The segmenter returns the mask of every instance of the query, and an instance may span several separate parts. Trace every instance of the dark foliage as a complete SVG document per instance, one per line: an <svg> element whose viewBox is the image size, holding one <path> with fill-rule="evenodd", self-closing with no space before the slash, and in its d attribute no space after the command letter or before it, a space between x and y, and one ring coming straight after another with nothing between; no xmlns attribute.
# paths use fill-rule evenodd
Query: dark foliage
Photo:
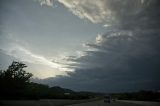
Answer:
<svg viewBox="0 0 160 106"><path fill-rule="evenodd" d="M53 87L50 87L46 85L30 82L30 78L32 77L32 74L25 71L23 69L27 67L26 65L20 62L15 62L14 60L10 66L9 66L7 70L0 70L0 99L88 99L102 96L104 94L102 93L84 92L76 92L69 89L62 88L57 86ZM117 93L111 94L113 98L121 99L126 100L134 100L153 101L160 101L160 92L146 91L138 91L140 92L121 93Z"/></svg>
<svg viewBox="0 0 160 106"><path fill-rule="evenodd" d="M41 84L37 84L37 83L30 82L30 78L32 77L32 74L25 71L23 69L27 67L26 65L20 62L17 62L13 61L11 65L9 66L7 70L0 70L0 99L41 99L45 98L50 99L87 99L94 96L91 96L91 94L74 92L74 91L56 86L50 88L49 86Z"/></svg>
<svg viewBox="0 0 160 106"><path fill-rule="evenodd" d="M30 77L32 77L32 74L30 73L25 72L27 71L22 70L27 67L26 65L20 62L16 62L14 60L10 66L9 66L7 70L1 70L0 73L0 88L1 98L0 96L1 100L3 98L9 98L7 97L12 98L12 97L16 98L21 95L23 94L24 90L26 87L26 86L29 82Z"/></svg>

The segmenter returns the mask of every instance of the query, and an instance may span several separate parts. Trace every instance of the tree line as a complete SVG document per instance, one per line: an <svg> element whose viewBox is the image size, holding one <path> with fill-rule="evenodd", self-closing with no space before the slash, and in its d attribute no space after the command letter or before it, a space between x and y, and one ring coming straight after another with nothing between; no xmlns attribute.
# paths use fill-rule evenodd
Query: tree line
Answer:
<svg viewBox="0 0 160 106"><path fill-rule="evenodd" d="M0 70L0 99L41 99L45 98L52 99L87 99L93 97L93 95L86 93L80 93L73 91L69 89L62 88L57 86L53 87L48 87L50 86L36 83L30 81L30 79L33 75L32 73L28 73L23 69L27 67L24 63L20 62L13 61L11 65L5 70Z"/></svg>
<svg viewBox="0 0 160 106"><path fill-rule="evenodd" d="M93 98L99 96L103 97L104 93L83 92L76 92L72 90L64 88L62 88L58 86L50 87L47 85L35 83L30 81L30 80L33 75L32 73L28 73L23 69L27 67L24 63L20 62L13 61L9 67L5 70L0 70L0 100L7 99L88 99ZM111 93L110 95L115 98L125 100L133 100L152 101L160 101L160 92L142 90L142 91L137 92L123 93Z"/></svg>

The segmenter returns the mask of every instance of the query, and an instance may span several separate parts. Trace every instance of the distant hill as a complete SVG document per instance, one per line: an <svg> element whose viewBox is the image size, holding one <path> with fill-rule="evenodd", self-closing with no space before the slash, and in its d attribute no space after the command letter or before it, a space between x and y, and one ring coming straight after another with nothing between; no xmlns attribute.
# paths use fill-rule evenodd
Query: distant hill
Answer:
<svg viewBox="0 0 160 106"><path fill-rule="evenodd" d="M75 93L75 91L69 89L58 87L60 86L53 86L55 87L51 87L50 89L52 92L61 93Z"/></svg>

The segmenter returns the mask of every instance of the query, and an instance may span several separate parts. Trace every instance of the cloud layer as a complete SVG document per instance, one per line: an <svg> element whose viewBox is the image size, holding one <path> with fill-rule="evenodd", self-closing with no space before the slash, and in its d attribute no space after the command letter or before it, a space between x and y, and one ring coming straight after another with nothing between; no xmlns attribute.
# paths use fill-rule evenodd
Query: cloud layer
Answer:
<svg viewBox="0 0 160 106"><path fill-rule="evenodd" d="M41 6L42 5L53 6L53 2L55 1L52 0L39 0Z"/></svg>
<svg viewBox="0 0 160 106"><path fill-rule="evenodd" d="M97 35L95 42L82 44L86 49L83 51L78 51L78 56L70 56L66 57L62 60L53 60L52 62L42 53L38 53L43 55L39 55L32 50L39 46L45 46L39 49L48 52L46 48L52 48L58 51L59 49L58 43L52 45L54 41L57 42L62 42L63 48L69 49L65 44L79 41L80 37L76 36L78 40L75 39L66 41L61 39L71 39L74 36L61 36L60 32L66 32L69 30L62 30L66 17L59 18L65 15L58 15L60 11L58 9L62 10L65 8L56 8L54 16L58 16L55 19L50 16L51 12L47 13L48 9L47 10L36 15L34 10L39 10L40 7L30 10L30 6L37 6L32 2L29 6L26 5L27 8L15 8L21 6L25 6L25 1L18 0L15 4L20 2L19 6L11 7L12 3L3 7L10 7L13 11L3 18L5 23L11 23L7 25L12 27L9 29L14 29L18 22L22 24L25 18L27 21L16 29L17 32L24 32L19 34L23 43L20 43L14 35L11 40L4 38L9 36L3 33L0 37L1 44L0 47L0 58L4 58L3 56L15 58L19 60L27 62L33 73L37 70L36 76L38 72L41 77L48 76L48 77L52 76L55 78L48 78L42 81L52 86L57 85L77 90L86 90L110 92L129 91L145 89L150 90L150 89L159 90L160 88L160 65L159 67L160 59L160 21L159 22L160 16L160 0L57 0L55 5L62 7L59 3L63 4L68 9L76 16L82 19L88 20L94 24L103 25L100 29L105 27L106 33ZM67 72L69 76L54 76L58 69L65 70L76 70L73 72ZM80 26L75 32L73 30L77 23L76 24L73 18L73 21L65 25L71 25L69 29L75 33L78 32L78 36L82 35L82 33L79 34L79 30L84 31ZM41 5L53 6L53 0L34 0L40 2ZM35 47L28 48L24 46L24 42L28 40L29 43L37 42L37 37L40 43L37 43ZM32 21L27 20L35 13L36 17ZM39 24L37 27L42 25L43 27L37 29L34 23L35 21ZM49 32L54 30L52 29L59 30L56 34ZM6 20L6 16L15 20L9 21ZM36 36L33 36L37 30L41 30ZM13 16L18 16L17 12L20 13L21 19ZM55 26L61 26L52 28L51 24L55 24ZM33 29L33 33L28 34L31 30L27 29ZM43 30L47 25L49 30ZM50 20L54 20L54 22L50 24ZM60 37L52 37L52 34ZM49 41L48 46L44 44ZM49 16L48 17L42 17L42 15ZM16 21L15 22L12 26L12 21ZM0 9L4 11L9 9ZM31 38L34 41L29 42ZM51 42L50 39L56 39ZM46 31L50 33L42 33ZM77 20L81 22L84 20ZM20 27L22 26L29 26L27 27ZM93 34L92 33L86 34L87 35ZM67 29L68 26L63 28ZM50 12L53 9L49 9ZM22 10L28 10L27 12ZM4 25L1 29L3 30ZM46 35L51 34L51 36ZM95 30L93 29L89 31Z"/></svg>
<svg viewBox="0 0 160 106"><path fill-rule="evenodd" d="M81 0L82 1L76 0L57 0L61 3L68 8L74 14L82 19L87 19L94 23L104 23L104 22L109 24L117 21L117 18L123 18L127 16L133 16L137 14L141 11L142 11L144 7L146 7L150 4L151 0L116 0ZM126 13L127 11L127 15Z"/></svg>
<svg viewBox="0 0 160 106"><path fill-rule="evenodd" d="M51 59L45 57L45 56L38 54L34 53L22 44L17 40L12 38L13 37L5 36L0 36L1 40L0 51L0 66L2 69L6 69L11 62L14 61L21 61L25 63L28 67L27 66L27 71L28 71L34 74L34 77L44 78L51 77L58 75L66 75L65 71L67 70L64 68L63 68L64 66L55 62L52 62ZM5 35L7 35L6 32ZM8 42L7 44L5 43Z"/></svg>
<svg viewBox="0 0 160 106"><path fill-rule="evenodd" d="M84 0L80 1L76 0L59 0L60 3L64 4L64 6L65 6L74 14L83 19L85 18L91 21L91 22L96 23L101 22L106 20L106 18L110 18L111 14L111 11L106 8L106 3L108 3L104 0L98 0L100 1L94 0Z"/></svg>
<svg viewBox="0 0 160 106"><path fill-rule="evenodd" d="M159 20L160 16L159 7L160 2L157 0L123 0L113 0L111 1L107 0L93 1L85 0L81 1L71 0L58 0L62 3L72 11L76 15L82 18L86 18L94 23L103 22L104 24L108 21L108 17L113 16L114 22L111 26L107 27L106 33L102 35L97 35L95 43L89 43L85 44L86 50L81 53L85 54L79 57L70 56L65 60L71 62L68 67L76 70L73 72L69 72L69 77L65 77L61 76L55 78L51 78L44 80L50 82L49 85L59 85L70 88L78 90L84 90L103 91L108 92L129 91L145 89L160 89L159 74L160 76L160 66L157 64L160 63L160 42L159 44L160 36L160 24Z"/></svg>

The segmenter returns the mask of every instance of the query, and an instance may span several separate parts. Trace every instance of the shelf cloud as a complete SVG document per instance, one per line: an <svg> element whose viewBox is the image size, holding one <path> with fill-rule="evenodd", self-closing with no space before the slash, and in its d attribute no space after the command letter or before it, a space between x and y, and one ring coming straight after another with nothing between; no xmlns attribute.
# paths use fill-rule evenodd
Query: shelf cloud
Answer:
<svg viewBox="0 0 160 106"><path fill-rule="evenodd" d="M76 70L73 72L68 72L68 76L58 76L55 78L47 78L45 82L50 81L49 85L60 85L74 89L88 90L91 89L94 91L100 91L98 90L114 92L115 91L126 91L144 89L160 89L160 84L158 75L160 75L159 68L160 70L159 64L158 66L160 55L160 44L159 42L160 38L159 31L160 25L159 20L160 16L159 7L160 2L157 0L122 0L113 0L111 1L107 0L93 1L85 0L81 1L71 0L58 0L62 3L73 12L73 13L81 18L85 18L89 20L94 23L102 22L106 23L108 18L113 16L116 22L117 23L112 24L111 28L107 30L105 34L98 34L94 43L88 43L84 44L87 50L82 51L85 55L78 57L68 57L67 60L71 62L70 67ZM50 80L53 80L52 84Z"/></svg>

